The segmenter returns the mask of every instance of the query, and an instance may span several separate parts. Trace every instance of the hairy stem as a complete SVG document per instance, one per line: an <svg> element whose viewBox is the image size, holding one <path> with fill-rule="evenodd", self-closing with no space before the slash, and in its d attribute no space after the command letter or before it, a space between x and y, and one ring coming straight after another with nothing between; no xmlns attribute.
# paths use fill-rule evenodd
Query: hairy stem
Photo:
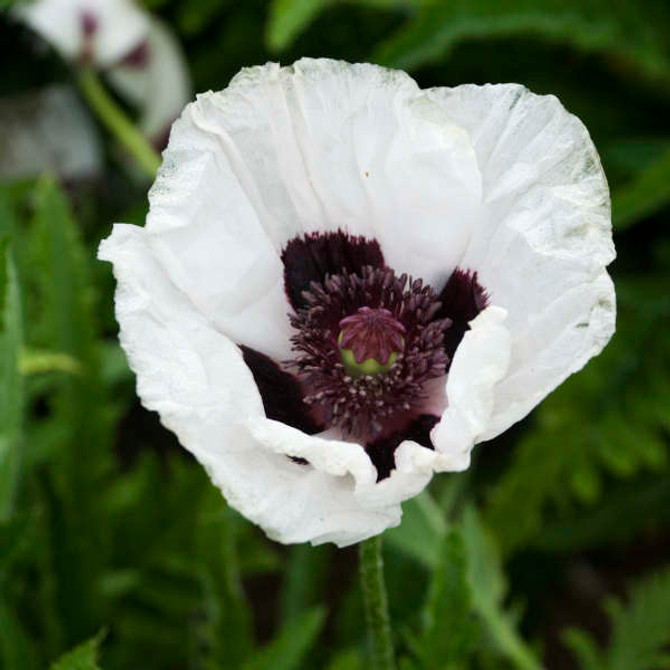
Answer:
<svg viewBox="0 0 670 670"><path fill-rule="evenodd" d="M391 670L395 667L387 596L383 574L382 545L381 536L376 536L360 544L360 569L368 637L372 655L372 669L377 670Z"/></svg>

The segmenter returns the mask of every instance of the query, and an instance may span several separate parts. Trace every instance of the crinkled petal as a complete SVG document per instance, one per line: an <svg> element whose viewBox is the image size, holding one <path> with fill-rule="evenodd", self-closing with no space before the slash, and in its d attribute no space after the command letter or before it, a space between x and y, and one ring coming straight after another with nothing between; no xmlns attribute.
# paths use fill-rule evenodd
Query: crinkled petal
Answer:
<svg viewBox="0 0 670 670"><path fill-rule="evenodd" d="M264 419L250 422L250 431L267 449L295 458L307 460L309 464L320 471L348 480L353 486L352 493L362 510L382 512L390 518L395 514L400 514L399 503L417 494L426 486L432 475L431 461L420 458L425 454L434 454L431 450L408 440L396 452L396 469L384 480L377 482L377 472L364 449L358 444L341 440L337 430L326 431L320 435L308 435L285 424Z"/></svg>
<svg viewBox="0 0 670 670"><path fill-rule="evenodd" d="M139 5L131 0L38 0L16 8L17 15L49 42L66 58L73 60L81 56L85 49L85 38L82 21L85 15L94 21L95 29L90 37L90 50L95 64L99 67L105 67L113 64L131 51L143 41L149 29L149 21L147 13L141 9Z"/></svg>
<svg viewBox="0 0 670 670"><path fill-rule="evenodd" d="M433 467L438 471L459 471L469 468L471 448L487 433L494 408L497 386L507 373L510 362L511 337L505 323L507 315L505 310L494 305L483 310L470 324L455 354L449 373L446 386L448 405L439 422L431 432L431 439L435 447L436 458Z"/></svg>
<svg viewBox="0 0 670 670"><path fill-rule="evenodd" d="M493 415L481 439L491 439L527 414L546 395L602 349L613 333L615 321L615 302L613 286L604 268L615 257L611 234L609 190L595 148L582 122L566 111L554 96L538 96L515 84L432 89L429 97L443 106L451 118L470 133L482 178L483 203L486 208L459 266L478 271L479 280L489 294L491 303L505 308L512 341L511 361L508 372L496 387Z"/></svg>
<svg viewBox="0 0 670 670"><path fill-rule="evenodd" d="M253 206L214 139L208 137L187 121L188 107L185 116L175 124L158 178L150 192L150 207L146 229L152 236L154 246L175 285L185 292L202 313L206 315L231 339L280 360L289 358L291 330L283 284L283 266L280 257L259 221ZM197 144L206 139L212 143L208 148Z"/></svg>
<svg viewBox="0 0 670 670"><path fill-rule="evenodd" d="M137 378L137 391L145 406L158 412L162 421L201 462L234 508L265 529L269 536L283 542L334 542L342 546L360 541L398 523L401 511L396 499L372 505L358 499L357 486L373 485L376 472L361 446L307 435L280 423L265 419L261 398L238 347L210 323L171 280L153 246L155 241L146 229L118 224L109 238L101 244L99 258L112 262L117 280L116 313L120 326L120 340ZM292 462L288 455L303 456L311 460L311 466Z"/></svg>
<svg viewBox="0 0 670 670"><path fill-rule="evenodd" d="M146 225L156 233L166 233L165 244L182 271L174 280L199 304L214 308L234 297L240 310L261 294L284 298L272 279L280 253L290 239L309 231L341 230L379 239L389 266L421 276L428 282L446 279L466 247L480 202L480 177L467 134L447 119L443 111L423 94L406 74L368 65L351 65L337 61L303 59L287 69L274 64L242 70L224 91L199 95L174 126L163 166L151 194L151 212ZM258 316L263 305L256 305L251 311ZM181 281L196 275L198 282ZM221 248L228 239L230 251Z"/></svg>

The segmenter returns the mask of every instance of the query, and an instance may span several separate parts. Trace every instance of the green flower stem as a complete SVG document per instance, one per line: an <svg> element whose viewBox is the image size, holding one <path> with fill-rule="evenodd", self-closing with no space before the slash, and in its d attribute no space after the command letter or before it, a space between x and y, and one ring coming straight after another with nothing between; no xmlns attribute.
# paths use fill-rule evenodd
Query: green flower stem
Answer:
<svg viewBox="0 0 670 670"><path fill-rule="evenodd" d="M372 668L376 670L393 670L395 666L387 596L383 574L382 545L381 535L360 543L360 568L367 629L373 659Z"/></svg>
<svg viewBox="0 0 670 670"><path fill-rule="evenodd" d="M150 177L154 178L162 160L151 145L130 120L125 113L113 99L102 84L97 74L92 68L84 67L78 71L78 83L83 94L100 120L134 157L138 163Z"/></svg>

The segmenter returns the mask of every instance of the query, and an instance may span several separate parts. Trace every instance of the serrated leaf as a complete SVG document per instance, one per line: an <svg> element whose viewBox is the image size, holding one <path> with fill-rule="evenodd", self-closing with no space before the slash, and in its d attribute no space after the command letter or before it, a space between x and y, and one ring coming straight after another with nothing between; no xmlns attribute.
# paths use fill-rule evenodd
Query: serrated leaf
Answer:
<svg viewBox="0 0 670 670"><path fill-rule="evenodd" d="M608 606L612 622L611 640L607 652L605 666L606 670L654 670L661 669L666 648L670 642L670 569L647 578L637 583L631 590L628 606L611 599Z"/></svg>
<svg viewBox="0 0 670 670"><path fill-rule="evenodd" d="M670 349L664 336L670 324L670 297L664 287L667 277L659 275L618 282L617 289L619 306L618 331L603 353L578 374L564 383L535 412L535 424L518 443L511 463L490 496L486 518L488 527L494 528L504 552L510 552L534 538L540 532L546 515L568 508L577 499L582 506L591 506L599 500L604 471L618 477L630 477L644 469L662 469L667 462L667 441L664 436L670 413Z"/></svg>
<svg viewBox="0 0 670 670"><path fill-rule="evenodd" d="M51 670L101 670L98 663L100 652L100 647L104 634L100 633L93 638L79 645L59 658L58 660L51 665Z"/></svg>
<svg viewBox="0 0 670 670"><path fill-rule="evenodd" d="M631 588L628 602L625 606L619 599L611 598L605 602L611 621L611 632L609 644L605 650L600 650L594 639L587 632L576 629L568 629L563 636L564 641L575 653L583 670L657 670L667 667L667 647L670 643L670 569L647 577L639 581Z"/></svg>
<svg viewBox="0 0 670 670"><path fill-rule="evenodd" d="M298 668L307 654L316 642L325 620L325 609L321 607L316 607L295 619L284 627L276 638L247 662L243 665L243 670L294 670Z"/></svg>

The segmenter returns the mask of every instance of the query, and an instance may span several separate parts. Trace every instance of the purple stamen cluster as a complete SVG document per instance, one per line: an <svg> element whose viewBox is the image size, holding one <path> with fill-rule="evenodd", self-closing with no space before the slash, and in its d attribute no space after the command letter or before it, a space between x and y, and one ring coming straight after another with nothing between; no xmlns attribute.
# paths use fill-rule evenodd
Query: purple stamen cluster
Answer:
<svg viewBox="0 0 670 670"><path fill-rule="evenodd" d="M445 374L449 359L444 349L444 332L452 322L447 318L434 318L442 306L433 289L420 279L413 280L405 274L398 276L389 268L364 266L359 273L343 272L327 276L323 283L311 282L309 290L302 293L305 306L289 317L296 333L291 339L296 358L287 363L296 370L304 390L304 402L311 407L317 420L328 426L338 426L347 434L364 441L378 439L388 428L410 420L416 415L427 395L423 388L426 381ZM359 313L362 308L375 310L387 320L391 319L403 329L404 346L388 372L374 376L366 375L355 378L348 375L341 360L338 338L341 331L340 322Z"/></svg>

